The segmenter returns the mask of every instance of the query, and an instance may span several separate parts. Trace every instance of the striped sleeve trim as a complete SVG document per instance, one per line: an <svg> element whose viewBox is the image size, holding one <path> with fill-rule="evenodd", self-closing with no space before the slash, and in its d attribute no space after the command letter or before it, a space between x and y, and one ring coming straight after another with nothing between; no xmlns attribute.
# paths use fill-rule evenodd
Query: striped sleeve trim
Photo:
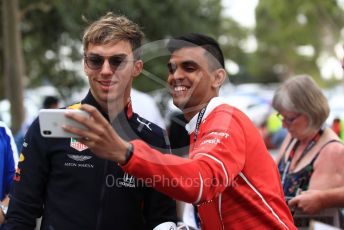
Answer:
<svg viewBox="0 0 344 230"><path fill-rule="evenodd" d="M199 203L201 199L203 192L203 179L200 173L199 172L200 182L200 187L198 196L195 202L194 203L195 205Z"/></svg>
<svg viewBox="0 0 344 230"><path fill-rule="evenodd" d="M199 153L197 154L192 158L196 158L195 157L200 155L205 156L213 160L217 163L220 164L226 178L226 182L225 186L227 187L229 184L229 177L227 171L223 162L217 158L209 154L205 153Z"/></svg>

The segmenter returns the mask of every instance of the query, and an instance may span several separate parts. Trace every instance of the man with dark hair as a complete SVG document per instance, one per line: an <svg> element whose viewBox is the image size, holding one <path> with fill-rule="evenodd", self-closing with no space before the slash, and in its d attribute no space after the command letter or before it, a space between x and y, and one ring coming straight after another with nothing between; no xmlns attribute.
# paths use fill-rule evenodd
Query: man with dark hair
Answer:
<svg viewBox="0 0 344 230"><path fill-rule="evenodd" d="M195 47L200 46L207 51L205 55L209 60L209 61L212 65L213 68L225 68L224 57L220 47L218 43L213 38L200 34L192 33L185 36L182 36L175 39L171 39L168 43L167 48L168 49L170 53L172 53L184 47Z"/></svg>
<svg viewBox="0 0 344 230"><path fill-rule="evenodd" d="M83 130L65 125L65 130L86 138L81 139L82 143L88 146L96 155L120 164L125 171L139 178L154 180L153 186L158 190L176 199L195 204L199 212L202 230L225 229L295 229L289 209L285 202L276 165L268 152L256 127L246 115L218 96L220 87L225 80L226 76L222 52L215 40L207 36L196 34L191 34L171 40L168 46L171 52L168 68L169 73L168 82L171 88L174 104L181 109L188 123L186 127L190 136L190 143L189 160L173 155L163 155L140 140L136 140L128 142L119 137L95 108L87 105L80 108L90 113L90 119L67 113L67 117L71 118L85 125L87 129ZM104 130L109 132L104 136Z"/></svg>
<svg viewBox="0 0 344 230"><path fill-rule="evenodd" d="M5 229L34 230L37 218L42 217L41 229L58 230L134 230L140 229L150 230L165 222L176 222L176 212L175 201L142 183L130 173L126 173L115 163L96 157L88 147L75 138L45 138L41 136L39 123L37 118L31 126L26 134L17 171L15 176L13 189L10 194L10 203L6 219ZM132 110L130 94L133 79L139 75L143 67L143 63L136 49L141 46L143 34L138 25L123 16L108 13L88 26L84 32L83 40L84 56L84 71L88 78L90 90L86 97L79 103L69 106L68 109L77 109L83 104L91 105L97 108L112 130L111 122L115 120L115 127L122 137L128 141L138 138L159 149L170 150L163 130L156 125L142 118ZM132 132L123 132L123 127L130 128Z"/></svg>
<svg viewBox="0 0 344 230"><path fill-rule="evenodd" d="M59 107L59 99L57 97L53 96L46 96L43 101L42 105L43 109L55 109Z"/></svg>

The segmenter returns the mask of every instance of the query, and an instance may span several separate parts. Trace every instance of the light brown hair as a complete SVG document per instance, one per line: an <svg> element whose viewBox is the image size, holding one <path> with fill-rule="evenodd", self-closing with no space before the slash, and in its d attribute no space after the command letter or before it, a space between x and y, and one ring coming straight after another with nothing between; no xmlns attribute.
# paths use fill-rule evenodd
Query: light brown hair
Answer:
<svg viewBox="0 0 344 230"><path fill-rule="evenodd" d="M86 52L90 43L98 45L101 44L106 44L115 41L126 41L130 42L135 58L138 59L140 55L139 49L141 45L144 35L140 28L137 24L130 20L126 17L121 15L117 15L109 11L106 15L97 20L92 23L85 29L83 37L83 42L84 52Z"/></svg>

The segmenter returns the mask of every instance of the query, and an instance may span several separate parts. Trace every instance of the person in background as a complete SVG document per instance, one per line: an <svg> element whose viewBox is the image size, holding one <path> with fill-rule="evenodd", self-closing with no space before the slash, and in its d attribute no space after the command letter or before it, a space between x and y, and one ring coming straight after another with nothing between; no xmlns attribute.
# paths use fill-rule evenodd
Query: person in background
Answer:
<svg viewBox="0 0 344 230"><path fill-rule="evenodd" d="M2 229L1 225L4 220L4 215L6 214L9 200L8 196L12 182L15 172L16 167L18 162L18 152L11 132L9 128L0 120L0 203L1 201L0 208L1 208L0 213L0 229Z"/></svg>
<svg viewBox="0 0 344 230"><path fill-rule="evenodd" d="M323 190L308 190L303 192L298 196L289 201L290 206L295 206L302 210L305 213L309 214L313 214L327 208L334 208L332 207L343 208L344 206L344 186L340 187Z"/></svg>
<svg viewBox="0 0 344 230"><path fill-rule="evenodd" d="M274 95L272 104L283 123L283 127L287 128L288 134L281 146L276 160L280 174L285 195L288 200L298 195L300 191L311 189L321 190L338 187L344 185L344 147L340 140L330 127L326 127L324 124L329 114L329 106L326 98L319 87L310 76L303 75L291 78L284 82L276 91ZM288 204L296 204L292 202ZM298 205L297 207L303 208Z"/></svg>
<svg viewBox="0 0 344 230"><path fill-rule="evenodd" d="M344 123L343 119L339 118L340 117L335 117L332 122L331 127L335 133L339 136L342 141L344 141Z"/></svg>
<svg viewBox="0 0 344 230"><path fill-rule="evenodd" d="M309 190L303 192L298 196L289 201L289 205L300 208L304 212L310 214L316 213L326 208L340 207L343 208L344 206L344 186L336 188L331 188L323 190ZM336 134L340 137L343 142L344 138L344 121L338 117L334 119L332 128ZM344 57L341 63L342 63L342 67L344 70ZM338 164L333 161L332 163Z"/></svg>
<svg viewBox="0 0 344 230"><path fill-rule="evenodd" d="M22 124L20 130L15 134L14 139L18 150L21 150L24 140L25 135L32 122L32 120L25 120ZM47 96L43 99L42 108L45 109L55 109L59 108L59 101L58 97L52 96Z"/></svg>
<svg viewBox="0 0 344 230"><path fill-rule="evenodd" d="M274 110L269 116L267 120L267 129L270 137L271 145L272 143L272 148L277 149L280 147L283 141L287 134L287 130L286 129L282 127L282 122L276 117L276 113Z"/></svg>
<svg viewBox="0 0 344 230"><path fill-rule="evenodd" d="M340 120L341 119L337 117L335 118L334 118L332 122L331 127L336 134L340 137L341 133Z"/></svg>
<svg viewBox="0 0 344 230"><path fill-rule="evenodd" d="M26 134L18 168L10 195L10 201L5 223L5 230L18 229L22 230L35 229L36 218L42 216L41 229L72 230L101 230L110 229L123 230L152 229L164 222L176 222L176 208L175 201L147 186L143 182L136 179L133 175L122 170L120 166L110 161L96 157L88 147L75 138L45 138L41 136L39 123L37 118L31 126ZM138 138L157 148L170 151L162 129L133 112L130 99L130 92L133 79L139 75L143 67L143 63L137 50L141 45L143 34L138 25L123 16L109 13L92 23L85 29L83 38L84 58L84 71L88 78L90 89L87 95L81 102L67 107L69 110L77 109L83 104L89 104L101 111L101 115L111 128L110 120L114 122L114 126L121 134L128 141ZM133 132L125 133L122 126L129 128Z"/></svg>
<svg viewBox="0 0 344 230"><path fill-rule="evenodd" d="M43 101L42 106L43 109L55 109L59 108L59 99L57 97L53 96L46 96Z"/></svg>
<svg viewBox="0 0 344 230"><path fill-rule="evenodd" d="M90 117L86 118L70 113L65 113L68 117L86 126L85 130L69 126L63 126L66 131L81 136L80 141L91 149L98 156L119 164L124 171L139 178L154 180L153 187L173 198L194 204L199 211L201 230L238 229L295 229L289 209L285 202L276 165L268 152L256 127L246 115L237 109L231 106L223 99L218 97L219 89L226 78L223 53L215 40L207 36L199 34L189 34L169 41L168 48L171 54L168 64L168 81L172 94L174 104L182 110L185 118L189 122L186 126L190 137L190 145L189 160L170 154L163 155L140 140L127 141L122 139L101 115L98 109L92 106L84 105L80 107L89 113Z"/></svg>

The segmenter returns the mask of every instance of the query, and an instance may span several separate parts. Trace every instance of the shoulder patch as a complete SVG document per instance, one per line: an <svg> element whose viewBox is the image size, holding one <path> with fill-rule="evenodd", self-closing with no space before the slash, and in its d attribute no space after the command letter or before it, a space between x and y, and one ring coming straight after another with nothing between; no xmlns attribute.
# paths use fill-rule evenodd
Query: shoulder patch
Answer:
<svg viewBox="0 0 344 230"><path fill-rule="evenodd" d="M81 105L81 103L77 103L72 105L71 105L66 108L68 109L79 109Z"/></svg>
<svg viewBox="0 0 344 230"><path fill-rule="evenodd" d="M20 153L19 162L23 162L25 159L24 154L22 153Z"/></svg>

